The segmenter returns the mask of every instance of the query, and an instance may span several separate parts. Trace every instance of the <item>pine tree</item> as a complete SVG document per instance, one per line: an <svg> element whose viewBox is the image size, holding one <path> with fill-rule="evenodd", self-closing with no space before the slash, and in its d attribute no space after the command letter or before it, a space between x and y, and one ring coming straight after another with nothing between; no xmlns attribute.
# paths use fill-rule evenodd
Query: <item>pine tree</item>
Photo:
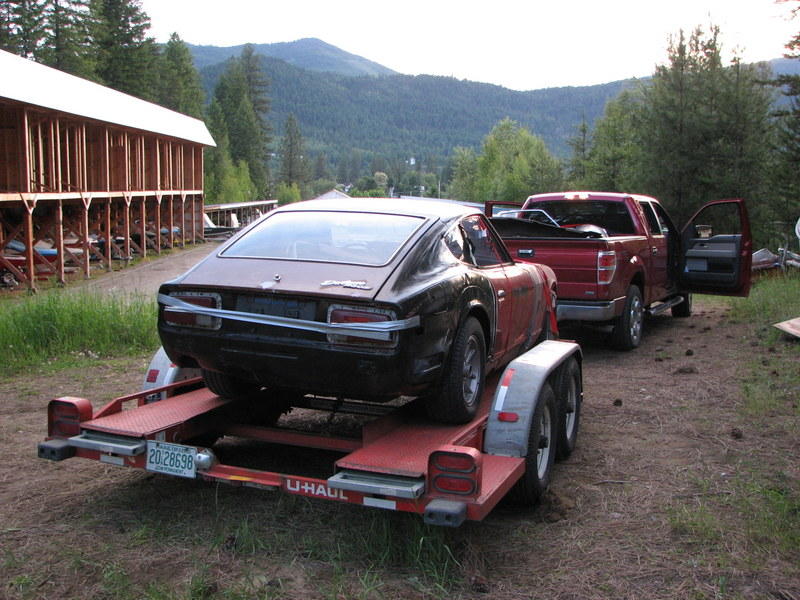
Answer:
<svg viewBox="0 0 800 600"><path fill-rule="evenodd" d="M194 66L190 52L177 33L173 33L165 47L159 59L159 94L158 103L173 110L198 118L202 118L203 114L204 97L198 72Z"/></svg>
<svg viewBox="0 0 800 600"><path fill-rule="evenodd" d="M140 0L91 0L92 13L97 22L96 31L96 40L98 51L98 60L97 73L105 84L117 90L151 101L157 101L158 93L155 79L158 54L154 39L147 36L150 25L149 17L142 10Z"/></svg>
<svg viewBox="0 0 800 600"><path fill-rule="evenodd" d="M303 148L304 142L297 122L293 114L289 114L286 121L285 128L285 133L281 143L279 152L280 164L280 182L288 184L297 184L301 189L307 178L307 171Z"/></svg>
<svg viewBox="0 0 800 600"><path fill-rule="evenodd" d="M248 96L257 120L260 137L260 148L254 151L254 159L260 162L257 168L259 172L263 171L264 175L263 191L267 194L270 184L269 158L270 154L269 149L272 141L271 128L268 117L271 105L269 97L269 80L265 74L262 62L263 57L255 54L252 44L246 44L241 53L240 58L247 86Z"/></svg>
<svg viewBox="0 0 800 600"><path fill-rule="evenodd" d="M91 15L88 0L44 0L44 37L42 46L37 53L37 60L49 66L83 78L97 80L95 50L93 34L95 23Z"/></svg>
<svg viewBox="0 0 800 600"><path fill-rule="evenodd" d="M45 8L43 0L6 0L0 3L0 49L28 58L36 57L43 43L45 32Z"/></svg>

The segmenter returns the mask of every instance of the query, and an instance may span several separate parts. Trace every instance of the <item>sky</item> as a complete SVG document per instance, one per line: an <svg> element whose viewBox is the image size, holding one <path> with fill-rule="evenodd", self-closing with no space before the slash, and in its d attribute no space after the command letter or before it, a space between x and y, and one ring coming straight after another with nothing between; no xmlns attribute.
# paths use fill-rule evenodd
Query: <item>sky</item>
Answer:
<svg viewBox="0 0 800 600"><path fill-rule="evenodd" d="M164 43L174 31L187 43L219 46L283 42L312 37L405 74L433 74L490 83L517 90L588 85L651 75L656 65L665 63L670 36L713 24L719 26L723 51L728 60L736 51L746 63L781 57L790 38L800 30L800 15L791 20L791 9L800 5L796 0L602 0L275 0L142 0L142 7L151 19L151 36Z"/></svg>

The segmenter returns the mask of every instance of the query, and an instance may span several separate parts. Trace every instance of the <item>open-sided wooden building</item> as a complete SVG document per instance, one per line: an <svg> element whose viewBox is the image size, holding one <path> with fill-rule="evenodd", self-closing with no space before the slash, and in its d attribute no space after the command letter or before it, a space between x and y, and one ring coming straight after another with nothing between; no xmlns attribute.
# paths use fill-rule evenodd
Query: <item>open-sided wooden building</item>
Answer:
<svg viewBox="0 0 800 600"><path fill-rule="evenodd" d="M67 272L76 270L89 278L93 267L112 269L113 262L201 240L203 233L203 148L215 143L202 121L16 56L0 50L0 274L34 288L37 279L54 277L64 283Z"/></svg>

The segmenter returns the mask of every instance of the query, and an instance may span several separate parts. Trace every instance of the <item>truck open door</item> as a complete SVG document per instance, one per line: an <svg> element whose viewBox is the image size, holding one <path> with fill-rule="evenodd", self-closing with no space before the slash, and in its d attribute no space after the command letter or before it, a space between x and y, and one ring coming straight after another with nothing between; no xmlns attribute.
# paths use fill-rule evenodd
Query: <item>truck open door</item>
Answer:
<svg viewBox="0 0 800 600"><path fill-rule="evenodd" d="M680 269L680 285L681 291L736 296L748 296L751 282L752 239L746 206L741 198L710 202L702 207L692 218L684 228L681 235L682 251Z"/></svg>

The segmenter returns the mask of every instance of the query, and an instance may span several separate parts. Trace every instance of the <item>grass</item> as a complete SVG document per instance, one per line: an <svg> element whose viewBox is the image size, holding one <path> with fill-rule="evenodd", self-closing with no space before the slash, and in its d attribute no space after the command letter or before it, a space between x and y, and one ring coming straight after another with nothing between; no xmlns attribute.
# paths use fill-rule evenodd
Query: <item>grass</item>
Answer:
<svg viewBox="0 0 800 600"><path fill-rule="evenodd" d="M137 297L115 298L83 291L67 293L58 289L41 294L0 302L0 346L4 359L0 365L0 375L9 375L27 367L51 365L56 368L70 366L80 362L152 350L158 347L156 327L156 304L154 300Z"/></svg>

